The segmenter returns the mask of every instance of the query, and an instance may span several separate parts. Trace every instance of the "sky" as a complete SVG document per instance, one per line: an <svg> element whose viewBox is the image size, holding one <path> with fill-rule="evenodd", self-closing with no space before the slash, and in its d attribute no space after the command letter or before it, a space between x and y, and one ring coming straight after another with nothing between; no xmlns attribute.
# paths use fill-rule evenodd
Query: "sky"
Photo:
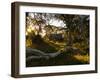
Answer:
<svg viewBox="0 0 100 80"><path fill-rule="evenodd" d="M57 27L65 27L65 25L62 20L58 20L54 18L51 18L51 20L49 22L50 25L53 25ZM34 13L29 13L29 17L30 15L33 19L34 17ZM36 14L36 13L35 12L35 14Z"/></svg>
<svg viewBox="0 0 100 80"><path fill-rule="evenodd" d="M65 27L65 25L62 20L51 19L49 23L51 24L49 25L53 25L57 27Z"/></svg>

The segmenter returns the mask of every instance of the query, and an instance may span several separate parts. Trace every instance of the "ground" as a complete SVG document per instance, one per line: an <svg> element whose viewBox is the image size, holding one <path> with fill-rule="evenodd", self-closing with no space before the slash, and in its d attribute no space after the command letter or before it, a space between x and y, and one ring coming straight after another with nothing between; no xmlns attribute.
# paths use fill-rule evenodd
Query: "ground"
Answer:
<svg viewBox="0 0 100 80"><path fill-rule="evenodd" d="M42 66L49 66L64 65L75 65L84 64L88 64L89 62L89 55L85 54L87 55L81 55L83 54L76 52L78 51L74 51L70 49L69 49L66 51L63 50L63 49L65 45L65 43L63 42L57 42L51 41L44 39L43 40L40 36L36 36L35 38L34 36L33 42L33 46L32 44L31 48L34 48L42 51L48 54L52 52L55 52L61 49L62 50L60 54L57 56L53 58L47 59L43 58L39 59L32 59L27 61L26 64L27 67ZM28 55L28 53L25 54Z"/></svg>

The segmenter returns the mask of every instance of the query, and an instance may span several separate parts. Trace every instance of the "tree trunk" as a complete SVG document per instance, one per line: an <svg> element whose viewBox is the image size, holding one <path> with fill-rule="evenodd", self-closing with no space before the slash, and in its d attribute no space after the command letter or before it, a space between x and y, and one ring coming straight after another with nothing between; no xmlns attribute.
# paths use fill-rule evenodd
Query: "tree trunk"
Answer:
<svg viewBox="0 0 100 80"><path fill-rule="evenodd" d="M72 46L72 36L70 31L68 31L68 35L67 42L67 46Z"/></svg>

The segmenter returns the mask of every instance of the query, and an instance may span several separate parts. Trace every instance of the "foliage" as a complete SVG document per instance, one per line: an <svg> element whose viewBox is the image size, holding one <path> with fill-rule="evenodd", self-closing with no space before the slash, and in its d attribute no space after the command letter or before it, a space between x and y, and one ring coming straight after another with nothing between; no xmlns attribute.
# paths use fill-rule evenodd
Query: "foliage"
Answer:
<svg viewBox="0 0 100 80"><path fill-rule="evenodd" d="M38 66L43 65L58 65L63 64L61 65L76 64L85 64L89 63L89 16L87 15L81 15L67 14L63 14L45 13L33 13L27 12L26 15L26 47L28 47L35 48L47 53L54 52L61 50L61 54L55 58L48 61L43 60L39 60L39 62L33 64L34 60L33 58L33 62L29 62L28 61L27 66L38 65ZM61 22L63 23L59 26L56 25Z"/></svg>

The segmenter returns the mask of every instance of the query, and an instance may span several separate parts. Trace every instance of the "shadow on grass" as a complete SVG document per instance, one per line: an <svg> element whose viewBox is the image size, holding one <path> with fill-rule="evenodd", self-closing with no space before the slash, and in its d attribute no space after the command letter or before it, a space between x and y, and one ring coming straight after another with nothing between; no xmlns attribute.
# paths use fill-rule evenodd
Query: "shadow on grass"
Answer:
<svg viewBox="0 0 100 80"><path fill-rule="evenodd" d="M49 44L42 39L41 36L38 35L36 36L32 39L33 46L31 47L42 51L46 53L56 52L57 51L54 46L49 45Z"/></svg>
<svg viewBox="0 0 100 80"><path fill-rule="evenodd" d="M72 49L71 51L63 52L57 56L53 58L47 59L43 58L37 59L31 59L27 61L26 62L26 67L34 67L39 66L37 67L42 66L53 66L68 65L73 65L86 64L90 64L88 62L84 62L75 58ZM54 46L52 46L46 42L38 35L34 37L32 41L33 45L31 48L34 48L42 51L46 53L50 53L55 52L57 51ZM28 54L27 52L26 54L27 56ZM29 55L30 56L31 56L33 55Z"/></svg>
<svg viewBox="0 0 100 80"><path fill-rule="evenodd" d="M84 64L88 64L88 62L83 62L79 60L78 60L74 57L72 55L61 53L61 54L54 58L51 58L47 60L45 59L32 59L26 62L26 67L32 67L39 66L37 67L42 66L54 66L67 65L73 65Z"/></svg>

